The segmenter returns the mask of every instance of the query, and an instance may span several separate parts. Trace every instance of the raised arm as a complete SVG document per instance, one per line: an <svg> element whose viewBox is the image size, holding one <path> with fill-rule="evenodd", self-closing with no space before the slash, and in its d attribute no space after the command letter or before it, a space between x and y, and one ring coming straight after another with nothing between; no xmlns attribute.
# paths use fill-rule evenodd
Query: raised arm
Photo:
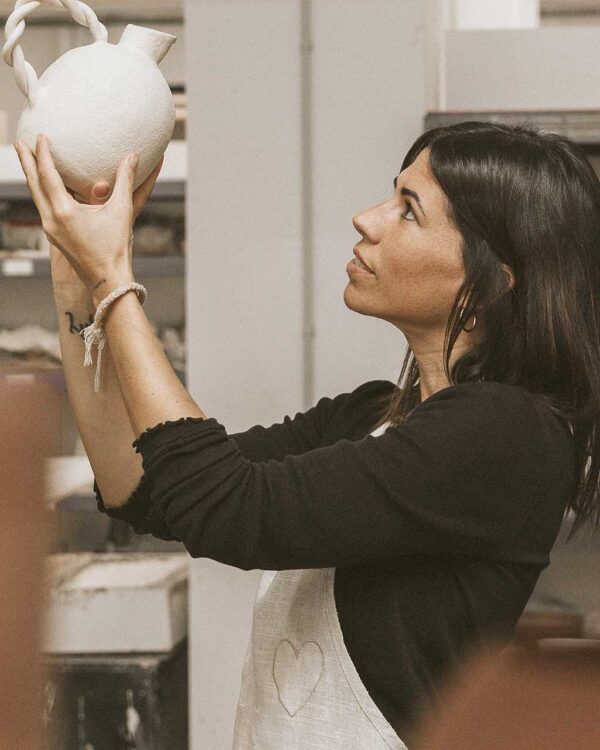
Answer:
<svg viewBox="0 0 600 750"><path fill-rule="evenodd" d="M389 381L377 380L364 383L353 390L333 397L322 397L317 404L305 412L298 412L293 418L287 415L279 422L268 426L256 425L245 431L228 435L245 459L252 462L279 461L288 456L298 455L330 445L343 438L360 439L372 429L391 393L395 386ZM160 522L150 526L141 521L140 511L150 502L148 486L143 481L126 503L115 507L105 500L100 487L95 483L97 502L100 511L131 524L135 531L140 534L148 533L165 540L180 539L169 528ZM143 443L147 436L156 436L159 445L164 436L166 450L171 450L177 445L181 446L194 431L203 418L185 417L156 425L145 433ZM163 482L177 481L178 467L174 460L170 466L163 466Z"/></svg>
<svg viewBox="0 0 600 750"><path fill-rule="evenodd" d="M411 554L459 554L501 558L507 548L518 544L519 533L530 518L557 534L573 477L573 455L556 444L567 439L565 431L550 413L542 418L530 395L516 387L493 383L467 383L440 390L417 407L404 424L392 426L378 438L367 434L360 440L342 439L329 445L278 460L248 461L217 419L190 419L148 429L135 442L142 455L145 472L141 488L116 515L130 523L137 532L181 540L192 557L208 557L239 568L272 570L366 564ZM532 553L526 550L525 562L532 562Z"/></svg>
<svg viewBox="0 0 600 750"><path fill-rule="evenodd" d="M115 506L124 504L138 484L142 475L141 462L132 445L135 433L115 368L110 343L103 349L103 389L99 392L94 392L93 369L84 367L84 341L78 332L92 322L97 304L90 285L85 283L85 274L77 258L70 255L65 248L56 249L53 233L56 229L54 210L62 217L67 201L74 206L80 206L67 191L54 167L46 144L46 163L39 171L35 156L27 146L17 142L16 149L45 230L51 242L51 258L52 280L64 369L69 397L82 440L96 478L96 487L101 489L107 502ZM162 165L162 158L144 183L128 196L128 209L121 222L130 241L124 251L129 256L128 273L122 275L123 283L134 279L131 273L131 236L133 224L150 196ZM99 197L98 188L109 187L108 183L96 183L85 208L90 217L101 215L108 197ZM94 242L100 249L109 241L108 230L90 229ZM53 204L53 184L60 182L62 202ZM111 218L106 225L111 228L118 222Z"/></svg>
<svg viewBox="0 0 600 750"><path fill-rule="evenodd" d="M123 400L109 346L105 348L103 354L103 388L99 393L94 392L94 368L84 367L84 341L78 332L92 320L95 310L90 293L57 249L51 246L51 261L54 298L58 322L60 344L69 399L80 435L95 476L98 487L111 505L122 505L138 485L143 473L141 458L131 445L135 437Z"/></svg>

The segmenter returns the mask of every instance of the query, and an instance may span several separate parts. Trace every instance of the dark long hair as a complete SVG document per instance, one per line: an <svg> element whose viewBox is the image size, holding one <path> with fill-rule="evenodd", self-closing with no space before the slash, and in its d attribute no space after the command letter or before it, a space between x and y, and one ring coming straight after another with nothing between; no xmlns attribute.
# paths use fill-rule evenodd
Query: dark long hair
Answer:
<svg viewBox="0 0 600 750"><path fill-rule="evenodd" d="M600 420L600 181L581 149L568 139L521 123L513 126L472 121L429 130L420 136L407 153L401 169L406 169L423 149L430 147L430 169L448 198L449 219L461 234L465 277L450 312L444 340L444 367L450 385L481 380L518 385L528 390L570 425L575 445L577 479L566 508L576 513L572 533L587 520L597 527L600 522L600 446L598 440ZM400 424L419 401L419 370L413 352L407 349L397 387L378 425L386 421ZM453 345L480 303L485 311L485 339L449 366ZM502 263L512 268L515 285L510 289Z"/></svg>

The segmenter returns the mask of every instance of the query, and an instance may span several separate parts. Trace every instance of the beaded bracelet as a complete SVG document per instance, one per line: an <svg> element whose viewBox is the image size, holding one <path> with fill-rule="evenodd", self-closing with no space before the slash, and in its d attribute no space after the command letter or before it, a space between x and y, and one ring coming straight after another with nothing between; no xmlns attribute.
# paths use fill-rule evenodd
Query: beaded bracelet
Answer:
<svg viewBox="0 0 600 750"><path fill-rule="evenodd" d="M85 344L85 349L84 366L88 366L92 365L91 348L96 343L98 347L98 354L94 385L94 391L98 393L100 386L100 372L102 352L106 341L106 335L103 323L106 311L112 302L130 290L136 291L141 304L143 305L147 297L147 291L144 286L136 282L133 282L128 285L121 286L115 289L101 301L97 308L93 323L80 331L80 335L84 338Z"/></svg>

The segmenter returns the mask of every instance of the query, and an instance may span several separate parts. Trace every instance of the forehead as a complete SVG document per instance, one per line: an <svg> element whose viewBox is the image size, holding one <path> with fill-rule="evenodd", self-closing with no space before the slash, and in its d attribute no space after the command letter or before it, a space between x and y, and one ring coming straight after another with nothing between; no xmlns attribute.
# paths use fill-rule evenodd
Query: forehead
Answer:
<svg viewBox="0 0 600 750"><path fill-rule="evenodd" d="M445 211L447 207L447 200L445 194L432 172L429 163L429 149L426 148L421 151L416 158L413 163L400 173L398 177L398 183L399 187L406 187L411 189L418 193L426 211L429 208Z"/></svg>
<svg viewBox="0 0 600 750"><path fill-rule="evenodd" d="M418 155L411 165L400 173L399 178L403 185L408 183L409 178L415 187L418 184L424 187L436 181L431 171L429 163L429 153L428 149L424 149Z"/></svg>

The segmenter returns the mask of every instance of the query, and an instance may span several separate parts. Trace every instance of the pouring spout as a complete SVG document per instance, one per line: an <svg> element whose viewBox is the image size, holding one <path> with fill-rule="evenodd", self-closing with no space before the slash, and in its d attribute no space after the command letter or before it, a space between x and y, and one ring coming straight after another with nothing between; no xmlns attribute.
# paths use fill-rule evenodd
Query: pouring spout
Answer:
<svg viewBox="0 0 600 750"><path fill-rule="evenodd" d="M167 33L158 31L148 28L129 24L125 29L119 42L119 46L125 46L139 50L151 58L158 65L162 60L177 39L177 37Z"/></svg>

